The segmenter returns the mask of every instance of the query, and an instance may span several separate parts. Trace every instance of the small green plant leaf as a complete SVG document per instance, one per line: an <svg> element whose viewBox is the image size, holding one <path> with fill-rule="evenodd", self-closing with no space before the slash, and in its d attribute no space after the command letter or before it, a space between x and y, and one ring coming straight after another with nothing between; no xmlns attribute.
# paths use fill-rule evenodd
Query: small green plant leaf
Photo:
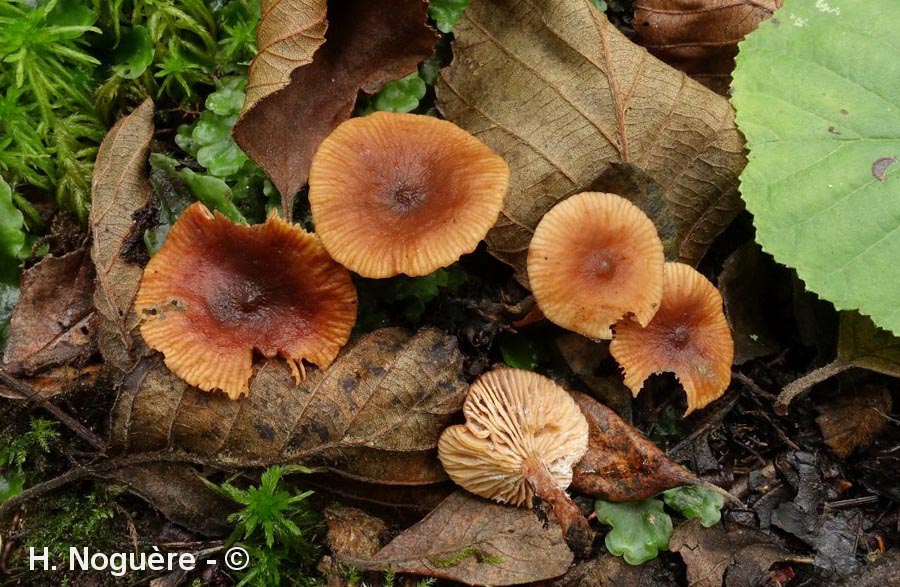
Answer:
<svg viewBox="0 0 900 587"><path fill-rule="evenodd" d="M121 77L125 79L136 79L143 75L152 62L155 54L150 35L144 26L138 25L131 28L123 28L119 43L114 52L112 70Z"/></svg>
<svg viewBox="0 0 900 587"><path fill-rule="evenodd" d="M838 359L854 366L860 367L895 377L900 377L900 338L876 326L871 319L856 312L841 312L838 345Z"/></svg>
<svg viewBox="0 0 900 587"><path fill-rule="evenodd" d="M591 4L601 13L605 12L607 9L607 4L605 0L590 0Z"/></svg>
<svg viewBox="0 0 900 587"><path fill-rule="evenodd" d="M376 110L403 113L414 110L426 93L426 84L416 71L406 77L389 82L374 96L373 106Z"/></svg>
<svg viewBox="0 0 900 587"><path fill-rule="evenodd" d="M688 519L698 518L702 526L708 528L713 526L721 520L721 509L724 504L724 497L720 494L698 486L681 486L663 492L663 498L666 505L680 513Z"/></svg>
<svg viewBox="0 0 900 587"><path fill-rule="evenodd" d="M19 263L25 255L25 248L26 236L24 228L24 217L13 203L13 196L11 187L0 177L0 281L7 281L14 280Z"/></svg>
<svg viewBox="0 0 900 587"><path fill-rule="evenodd" d="M184 126L179 127L175 140L179 147L196 158L214 177L227 178L240 174L248 168L249 159L236 143L231 134L244 100L246 79L237 75L220 80L215 91L208 96L205 103L206 109L193 126Z"/></svg>
<svg viewBox="0 0 900 587"><path fill-rule="evenodd" d="M440 31L446 33L451 32L459 21L464 11L469 4L471 0L432 0L429 4L428 11L430 16Z"/></svg>
<svg viewBox="0 0 900 587"><path fill-rule="evenodd" d="M184 168L177 173L195 197L212 211L217 210L234 222L241 223L246 223L246 219L234 203L231 189L223 180L219 178L197 173L190 169Z"/></svg>
<svg viewBox="0 0 900 587"><path fill-rule="evenodd" d="M900 335L900 228L900 163L895 162L900 155L900 60L896 59L896 24L900 19L900 2L875 3L862 0L786 0L782 8L741 43L734 76L732 102L737 110L737 124L746 137L750 153L748 165L741 176L741 193L755 220L758 242L780 262L795 268L807 287L843 310L856 309L872 318L877 325Z"/></svg>
<svg viewBox="0 0 900 587"><path fill-rule="evenodd" d="M616 556L622 556L628 564L639 565L656 557L659 551L667 549L673 530L672 520L664 511L662 501L654 498L638 502L615 503L598 500L594 503L598 521L613 527L605 536L605 544L610 553Z"/></svg>
<svg viewBox="0 0 900 587"><path fill-rule="evenodd" d="M517 334L504 334L500 340L500 349L504 362L511 367L533 371L539 367L553 361L555 354L552 345L545 340L531 335L519 333Z"/></svg>

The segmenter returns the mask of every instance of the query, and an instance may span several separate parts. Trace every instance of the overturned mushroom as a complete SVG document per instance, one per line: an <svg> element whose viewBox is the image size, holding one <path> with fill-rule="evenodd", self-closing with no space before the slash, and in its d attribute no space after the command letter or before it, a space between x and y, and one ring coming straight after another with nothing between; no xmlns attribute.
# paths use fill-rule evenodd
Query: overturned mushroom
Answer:
<svg viewBox="0 0 900 587"><path fill-rule="evenodd" d="M734 346L731 332L724 314L722 298L714 285L690 266L679 263L665 263L664 294L660 308L647 327L642 327L633 320L626 319L617 324L615 337L610 346L610 352L625 372L625 383L636 397L649 375L673 371L685 390L687 395L687 415L722 396L730 383Z"/></svg>
<svg viewBox="0 0 900 587"><path fill-rule="evenodd" d="M454 262L463 254L473 251L496 221L508 189L509 171L505 161L477 139L452 123L427 116L380 112L346 121L321 143L312 161L309 183L309 198L316 232L333 258L349 269L365 277L383 278L403 273L412 276L425 275Z"/></svg>
<svg viewBox="0 0 900 587"><path fill-rule="evenodd" d="M593 535L581 512L565 492L572 480L572 468L587 451L588 433L587 421L569 394L550 379L528 371L513 369L500 369L486 373L471 386L463 407L466 423L450 427L442 433L438 446L438 455L449 477L460 486L482 497L519 506L531 506L535 496L549 503L559 521L567 541L576 552L583 552L590 547Z"/></svg>
<svg viewBox="0 0 900 587"><path fill-rule="evenodd" d="M662 244L652 221L634 204L617 195L597 192L586 192L570 197L554 207L543 217L536 229L528 251L527 267L530 286L540 309L549 320L567 329L595 339L608 339L612 337L611 326L628 314L633 314L640 324L646 325L657 311L662 295L664 254Z"/></svg>
<svg viewBox="0 0 900 587"><path fill-rule="evenodd" d="M303 359L323 368L330 364L347 341L356 316L356 292L348 272L330 258L315 236L285 221L272 213L264 224L249 226L237 224L197 203L187 209L171 229L164 244L145 269L135 306L142 318L141 333L149 346L164 353L167 367L190 384L208 391L221 389L233 400L248 392L254 349L266 357L283 356L290 364L298 381L302 378Z"/></svg>

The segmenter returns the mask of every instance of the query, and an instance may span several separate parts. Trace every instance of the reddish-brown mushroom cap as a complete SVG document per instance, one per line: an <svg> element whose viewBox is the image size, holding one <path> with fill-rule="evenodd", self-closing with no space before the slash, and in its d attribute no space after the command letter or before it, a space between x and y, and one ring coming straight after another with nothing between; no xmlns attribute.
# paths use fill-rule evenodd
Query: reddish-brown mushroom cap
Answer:
<svg viewBox="0 0 900 587"><path fill-rule="evenodd" d="M611 326L624 316L632 313L640 324L647 324L656 312L662 297L664 253L662 244L653 223L637 206L617 195L597 192L585 192L573 196L556 205L542 218L536 229L528 251L527 267L530 286L538 305L549 320L565 328L594 339L608 339L612 337Z"/></svg>
<svg viewBox="0 0 900 587"><path fill-rule="evenodd" d="M646 328L629 319L617 323L615 337L610 346L611 353L625 372L625 383L636 397L649 375L673 371L687 393L687 415L696 409L704 407L724 394L730 382L734 348L731 332L724 314L722 297L713 284L690 266L679 263L666 263L663 299L660 308Z"/></svg>
<svg viewBox="0 0 900 587"><path fill-rule="evenodd" d="M551 504L568 540L574 540L579 549L590 543L591 532L581 513L564 491L572 481L573 468L586 452L588 443L588 423L571 396L551 380L535 373L516 369L500 369L486 373L471 386L463 407L466 423L446 428L439 439L438 455L449 477L460 486L482 497L513 505L530 507L535 495Z"/></svg>
<svg viewBox="0 0 900 587"><path fill-rule="evenodd" d="M380 112L346 121L322 142L312 160L309 182L309 199L316 231L329 253L341 264L362 276L381 278L403 273L413 276L425 275L454 262L463 254L473 251L496 221L508 189L509 173L507 164L483 143L452 123L427 116Z"/></svg>
<svg viewBox="0 0 900 587"><path fill-rule="evenodd" d="M164 244L145 269L135 306L142 319L141 333L149 346L164 353L167 367L188 383L208 391L219 389L235 399L248 392L254 349L269 358L279 355L287 359L299 379L303 359L323 368L330 364L347 341L356 316L356 291L348 272L330 258L316 236L280 219L273 211L263 225L239 225L197 203L187 209L171 229Z"/></svg>

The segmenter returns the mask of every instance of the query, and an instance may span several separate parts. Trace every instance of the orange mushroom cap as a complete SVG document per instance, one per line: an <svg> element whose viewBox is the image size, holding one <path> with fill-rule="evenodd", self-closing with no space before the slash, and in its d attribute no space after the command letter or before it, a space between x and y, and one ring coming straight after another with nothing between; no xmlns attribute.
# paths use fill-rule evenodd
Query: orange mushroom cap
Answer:
<svg viewBox="0 0 900 587"><path fill-rule="evenodd" d="M628 314L633 314L640 324L646 325L656 312L663 294L663 246L652 221L636 206L624 198L613 194L594 192L585 192L570 197L552 208L542 219L536 229L528 251L527 266L529 282L537 304L549 320L565 328L594 339L612 339L611 326Z"/></svg>
<svg viewBox="0 0 900 587"><path fill-rule="evenodd" d="M312 160L309 182L309 198L316 232L333 258L346 267L365 277L383 278L403 273L412 276L425 275L454 262L463 254L472 252L496 221L508 189L509 173L507 164L483 143L452 123L428 116L378 112L365 117L353 118L343 123L322 142Z"/></svg>
<svg viewBox="0 0 900 587"><path fill-rule="evenodd" d="M615 337L610 346L610 352L625 372L625 383L636 397L647 378L652 374L673 371L687 393L687 409L685 416L722 396L730 383L734 349L732 335L724 314L722 297L712 283L690 266L679 263L665 263L664 294L660 308L649 324L643 328L632 320L623 320L616 325Z"/></svg>
<svg viewBox="0 0 900 587"><path fill-rule="evenodd" d="M306 360L322 368L329 366L348 339L356 316L357 297L349 272L331 259L315 235L282 220L273 212L264 224L250 226L235 224L219 213L213 214L200 202L187 208L170 231L161 250L148 262L134 306L142 318L141 333L149 346L164 353L168 369L192 385L208 391L221 389L234 400L249 391L254 348L266 357L281 356L287 359L299 380L298 362Z"/></svg>

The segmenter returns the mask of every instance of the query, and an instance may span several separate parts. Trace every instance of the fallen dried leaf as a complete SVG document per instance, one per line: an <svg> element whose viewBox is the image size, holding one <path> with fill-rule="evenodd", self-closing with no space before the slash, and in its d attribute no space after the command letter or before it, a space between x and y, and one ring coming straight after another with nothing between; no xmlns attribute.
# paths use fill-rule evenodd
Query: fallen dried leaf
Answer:
<svg viewBox="0 0 900 587"><path fill-rule="evenodd" d="M95 343L96 316L93 308L94 272L89 256L81 248L59 257L47 256L23 274L19 301L12 314L10 336L3 355L3 368L14 375L33 375L50 367L83 361L92 353Z"/></svg>
<svg viewBox="0 0 900 587"><path fill-rule="evenodd" d="M356 0L330 3L326 14L325 0L270 0L262 3L262 16L258 31L259 52L249 71L246 100L233 134L240 146L268 175L280 192L284 210L290 210L295 195L307 181L311 157L322 140L351 114L359 90L374 94L385 82L403 77L415 70L417 64L430 55L438 36L426 23L426 4L421 0Z"/></svg>
<svg viewBox="0 0 900 587"><path fill-rule="evenodd" d="M641 0L636 3L633 25L639 41L652 54L718 93L725 95L729 88L738 43L783 4L783 0Z"/></svg>
<svg viewBox="0 0 900 587"><path fill-rule="evenodd" d="M324 512L327 528L327 542L330 550L337 557L361 558L366 559L374 557L383 545L382 540L386 533L387 526L384 521L356 508L339 506L327 508Z"/></svg>
<svg viewBox="0 0 900 587"><path fill-rule="evenodd" d="M84 367L62 366L51 368L24 381L28 386L36 399L46 399L82 386L89 387L94 386L99 379L101 366L97 364L92 364ZM0 383L0 397L17 400L25 399L22 394Z"/></svg>
<svg viewBox="0 0 900 587"><path fill-rule="evenodd" d="M735 364L740 365L752 359L772 354L780 350L778 332L774 325L783 321L772 318L779 317L783 309L791 306L791 290L778 286L790 283L790 275L787 269L778 264L755 243L751 241L741 246L725 260L718 278L718 286L723 298L727 317L732 330L735 348Z"/></svg>
<svg viewBox="0 0 900 587"><path fill-rule="evenodd" d="M149 463L144 465L115 469L102 475L102 478L126 485L130 491L149 502L168 519L190 530L209 536L221 536L231 529L226 517L236 509L236 504L208 487L192 465L181 463Z"/></svg>
<svg viewBox="0 0 900 587"><path fill-rule="evenodd" d="M374 331L346 347L328 370L311 370L302 385L295 385L291 370L283 360L269 360L260 366L251 382L249 397L233 402L221 394L208 394L191 387L167 370L158 355L142 360L125 379L111 418L111 446L130 454L168 449L183 452L192 460L227 467L242 467L301 462L318 465L356 479L402 485L420 485L446 480L435 451L440 432L461 407L466 391L461 359L455 338L434 330L423 330L414 335L395 328Z"/></svg>
<svg viewBox="0 0 900 587"><path fill-rule="evenodd" d="M691 587L755 587L765 584L772 565L787 559L790 555L785 549L763 533L747 527L737 526L727 530L721 525L706 529L701 526L697 520L692 520L677 527L669 543L670 550L681 555L687 567L687 578Z"/></svg>
<svg viewBox="0 0 900 587"><path fill-rule="evenodd" d="M553 523L544 526L531 510L496 504L459 490L449 497L424 519L393 540L368 562L348 558L347 562L367 570L381 570L389 566L393 571L447 579L471 585L513 585L555 578L565 573L575 557L566 545L558 525Z"/></svg>
<svg viewBox="0 0 900 587"><path fill-rule="evenodd" d="M550 583L551 587L674 587L678 585L671 571L660 563L660 559L655 559L638 566L629 565L620 557L607 554L597 558L581 563L572 568L564 576Z"/></svg>
<svg viewBox="0 0 900 587"><path fill-rule="evenodd" d="M573 397L587 419L590 431L588 451L574 469L572 488L581 493L613 502L637 501L646 499L672 487L701 484L700 480L688 471L672 461L650 441L637 430L623 421L613 411L584 394L573 392Z"/></svg>
<svg viewBox="0 0 900 587"><path fill-rule="evenodd" d="M154 103L148 98L130 114L116 123L101 144L95 165L92 183L92 201L89 222L93 238L91 257L96 268L97 282L94 299L98 315L99 347L107 366L123 373L128 371L134 363L135 341L132 336L140 321L133 309L133 302L138 290L142 268L126 259L129 248L143 236L135 233L134 213L147 205L150 201L151 191L146 168L153 131Z"/></svg>
<svg viewBox="0 0 900 587"><path fill-rule="evenodd" d="M541 217L562 198L589 185L608 162L629 162L645 170L658 185L677 227L679 257L686 262L697 262L714 239L742 207L737 192L737 175L744 166L743 139L734 126L734 114L726 100L652 57L621 35L590 3L577 0L483 0L468 7L455 31L455 57L451 66L442 70L437 85L438 105L445 117L478 136L508 161L511 171L510 195L496 227L486 236L490 252L517 270L519 280L525 282L525 254L534 229Z"/></svg>
<svg viewBox="0 0 900 587"><path fill-rule="evenodd" d="M838 456L845 458L858 449L870 446L887 424L886 415L891 412L892 398L887 389L874 385L868 385L859 390L854 390L818 406L820 413L816 420L822 432L824 441Z"/></svg>

